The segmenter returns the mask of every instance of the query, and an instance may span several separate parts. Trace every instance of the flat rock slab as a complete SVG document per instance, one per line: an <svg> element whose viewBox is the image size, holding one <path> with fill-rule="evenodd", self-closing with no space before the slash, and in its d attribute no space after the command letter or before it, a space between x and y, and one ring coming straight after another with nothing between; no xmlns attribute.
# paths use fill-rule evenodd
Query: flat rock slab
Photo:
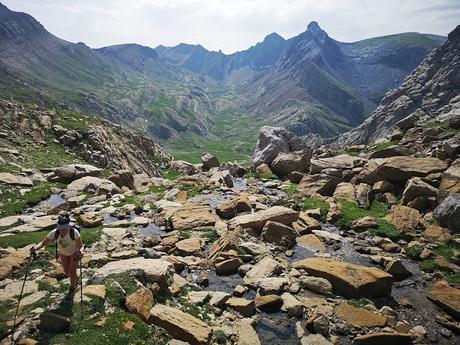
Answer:
<svg viewBox="0 0 460 345"><path fill-rule="evenodd" d="M403 345L412 344L415 336L413 334L399 333L392 333L383 332L379 333L374 333L368 334L354 338L353 344L364 345Z"/></svg>
<svg viewBox="0 0 460 345"><path fill-rule="evenodd" d="M17 250L13 249L6 255L0 259L0 280L4 279L11 274L13 269L19 267L25 263L29 256L29 252L27 248Z"/></svg>
<svg viewBox="0 0 460 345"><path fill-rule="evenodd" d="M387 322L387 318L379 315L375 313L364 308L355 307L346 302L343 302L337 306L335 310L335 315L339 318L343 320L348 324L354 327L382 327L386 326Z"/></svg>
<svg viewBox="0 0 460 345"><path fill-rule="evenodd" d="M128 273L129 272L137 271L144 274L149 281L157 283L164 289L166 289L171 281L174 271L172 263L158 259L145 259L141 257L128 259L111 262L99 268L92 278L92 280L96 282L101 281L108 276L112 274Z"/></svg>
<svg viewBox="0 0 460 345"><path fill-rule="evenodd" d="M450 286L448 282L444 281L438 281L433 284L431 288L428 292L428 298L445 310L449 314L453 317L458 321L460 321L460 290Z"/></svg>
<svg viewBox="0 0 460 345"><path fill-rule="evenodd" d="M297 269L305 269L309 275L325 278L330 281L335 291L340 294L346 297L354 297L369 296L369 297L390 295L393 281L393 277L389 274L379 269L354 264L340 261L336 261L325 258L318 258L314 257L294 262L292 266Z"/></svg>
<svg viewBox="0 0 460 345"><path fill-rule="evenodd" d="M32 186L33 184L32 180L30 178L23 176L18 175L14 175L10 173L0 173L0 183L23 186Z"/></svg>
<svg viewBox="0 0 460 345"><path fill-rule="evenodd" d="M258 285L258 281L262 278L270 277L279 273L283 269L279 263L279 262L267 256L254 265L246 274L243 281L245 285Z"/></svg>
<svg viewBox="0 0 460 345"><path fill-rule="evenodd" d="M254 328L252 326L250 321L246 319L242 319L237 325L236 328L236 332L238 336L238 340L236 344L239 345L261 345L258 335Z"/></svg>
<svg viewBox="0 0 460 345"><path fill-rule="evenodd" d="M262 230L264 226L268 221L272 221L284 224L289 225L296 221L299 217L299 212L282 206L275 206L270 208L256 212L251 214L241 215L234 218L229 222L229 228L232 229L236 228L238 226L245 228L252 228L258 230Z"/></svg>
<svg viewBox="0 0 460 345"><path fill-rule="evenodd" d="M214 226L217 220L217 216L213 214L212 208L207 205L199 204L189 204L181 207L177 209L172 211L170 218L174 230L183 230L195 228L200 227L210 226Z"/></svg>
<svg viewBox="0 0 460 345"><path fill-rule="evenodd" d="M150 311L150 315L147 322L164 328L167 332L175 338L188 342L193 345L209 344L212 333L212 328L202 321L193 316L175 308L159 304L156 304Z"/></svg>

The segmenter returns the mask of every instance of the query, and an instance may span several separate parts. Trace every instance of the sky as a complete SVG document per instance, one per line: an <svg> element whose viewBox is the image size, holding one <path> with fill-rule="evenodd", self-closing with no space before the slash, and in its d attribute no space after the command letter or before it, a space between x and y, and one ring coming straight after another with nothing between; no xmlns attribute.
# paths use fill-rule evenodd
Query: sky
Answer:
<svg viewBox="0 0 460 345"><path fill-rule="evenodd" d="M83 42L92 48L124 43L136 43L152 47L159 45L173 46L182 43L200 44L211 50L222 50L225 54L246 49L260 41L268 34L276 32L286 38L292 37L306 30L307 24L315 20L332 38L344 42L351 42L372 37L411 31L446 35L460 23L460 0L454 0L252 0L0 0L6 6L12 10L29 13L44 25L47 30L59 37L72 42Z"/></svg>

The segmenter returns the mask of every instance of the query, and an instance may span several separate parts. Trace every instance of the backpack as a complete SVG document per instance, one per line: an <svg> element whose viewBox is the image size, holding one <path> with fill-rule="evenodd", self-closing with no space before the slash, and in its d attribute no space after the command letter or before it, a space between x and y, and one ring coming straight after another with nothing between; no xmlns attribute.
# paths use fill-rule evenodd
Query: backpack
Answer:
<svg viewBox="0 0 460 345"><path fill-rule="evenodd" d="M58 247L57 240L60 234L59 231L56 230L55 235L53 240L55 243L55 252L56 260L57 262L59 257L58 254ZM69 235L72 240L75 241L75 227L73 226L71 226L69 230Z"/></svg>

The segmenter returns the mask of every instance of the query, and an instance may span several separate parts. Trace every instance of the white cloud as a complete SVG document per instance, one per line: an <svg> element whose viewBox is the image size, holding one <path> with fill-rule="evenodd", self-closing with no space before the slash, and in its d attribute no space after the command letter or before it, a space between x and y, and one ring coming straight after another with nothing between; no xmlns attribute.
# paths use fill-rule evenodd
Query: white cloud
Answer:
<svg viewBox="0 0 460 345"><path fill-rule="evenodd" d="M199 43L209 49L230 52L245 49L261 40L269 33L276 32L287 38L304 31L308 22L315 20L334 38L341 41L354 41L370 37L409 31L427 32L445 35L457 25L460 17L460 2L456 0L433 0L428 2L417 0L322 0L143 0L2 0L11 10L27 12L36 18L52 33L64 39L75 42L82 41L93 47L132 42L150 46L162 45L174 45L181 42Z"/></svg>

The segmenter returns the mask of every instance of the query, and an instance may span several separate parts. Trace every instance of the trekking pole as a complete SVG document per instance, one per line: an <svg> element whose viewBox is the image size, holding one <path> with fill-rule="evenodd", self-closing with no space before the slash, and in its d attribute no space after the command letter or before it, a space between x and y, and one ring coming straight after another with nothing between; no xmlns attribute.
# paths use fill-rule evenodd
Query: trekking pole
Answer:
<svg viewBox="0 0 460 345"><path fill-rule="evenodd" d="M11 339L11 344L14 345L15 342L14 337L15 330L16 326L16 322L20 304L25 286L30 266L31 263L36 254L34 253L36 252L32 252L29 257L23 282L18 300L16 311L15 313L13 325Z"/></svg>
<svg viewBox="0 0 460 345"><path fill-rule="evenodd" d="M84 308L83 303L83 293L82 274L82 260L81 258L79 259L80 265L80 298L81 310L81 314L80 321L78 325L77 332L79 332L83 319Z"/></svg>

